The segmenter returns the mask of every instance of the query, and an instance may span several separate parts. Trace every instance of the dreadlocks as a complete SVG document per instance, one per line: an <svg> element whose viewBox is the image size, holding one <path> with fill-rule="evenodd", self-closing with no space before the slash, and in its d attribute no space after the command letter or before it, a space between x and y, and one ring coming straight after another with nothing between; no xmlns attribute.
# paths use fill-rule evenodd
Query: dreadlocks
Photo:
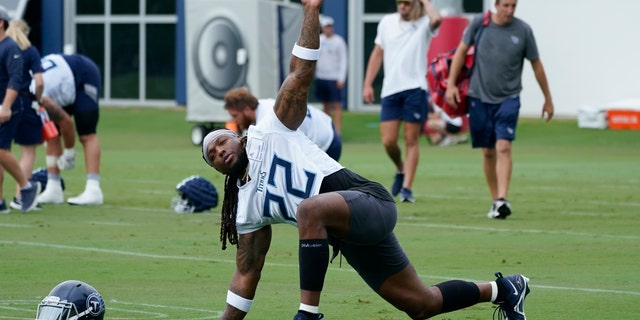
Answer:
<svg viewBox="0 0 640 320"><path fill-rule="evenodd" d="M222 243L222 250L226 249L227 240L231 245L237 245L238 241L238 236L236 226L236 222L238 198L239 188L238 190L237 180L242 177L236 176L240 173L226 175L225 180L223 203L221 213L221 219L220 240ZM247 138L246 136L242 138L241 143L243 150L246 146Z"/></svg>

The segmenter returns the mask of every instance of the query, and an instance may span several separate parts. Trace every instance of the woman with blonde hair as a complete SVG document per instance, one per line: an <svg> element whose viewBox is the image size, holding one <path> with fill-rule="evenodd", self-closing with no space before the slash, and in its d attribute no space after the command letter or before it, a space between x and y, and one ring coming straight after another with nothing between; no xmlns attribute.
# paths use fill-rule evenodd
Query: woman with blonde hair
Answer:
<svg viewBox="0 0 640 320"><path fill-rule="evenodd" d="M11 20L5 33L16 42L22 51L22 56L24 64L22 79L19 86L19 95L27 95L34 101L40 101L42 93L44 89L44 83L42 75L43 71L41 64L39 51L32 45L27 36L29 29L28 25L22 20ZM20 145L21 157L19 161L20 167L28 179L30 179L33 171L35 161L36 147L43 142L42 137L42 121L36 110L27 106L24 111L19 124L15 137L16 144ZM22 205L19 186L18 186L14 197L9 206L15 209L21 209ZM30 94L29 87L33 78L35 85L35 94ZM2 178L4 169L0 167L0 181ZM2 187L0 184L0 199L2 199Z"/></svg>

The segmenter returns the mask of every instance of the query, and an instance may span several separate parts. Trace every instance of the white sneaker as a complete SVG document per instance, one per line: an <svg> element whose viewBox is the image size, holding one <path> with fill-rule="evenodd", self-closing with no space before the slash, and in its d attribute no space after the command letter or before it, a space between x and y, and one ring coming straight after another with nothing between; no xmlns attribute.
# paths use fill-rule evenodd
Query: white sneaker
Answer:
<svg viewBox="0 0 640 320"><path fill-rule="evenodd" d="M85 189L83 193L76 197L69 198L66 202L72 205L103 205L103 194L99 185L99 181L95 180L87 180Z"/></svg>
<svg viewBox="0 0 640 320"><path fill-rule="evenodd" d="M451 135L447 135L437 144L438 146L443 147L457 144L457 139L455 136Z"/></svg>
<svg viewBox="0 0 640 320"><path fill-rule="evenodd" d="M495 200L490 211L487 215L488 218L497 219L504 219L511 214L511 207L509 202L505 199L500 198L502 199Z"/></svg>
<svg viewBox="0 0 640 320"><path fill-rule="evenodd" d="M46 185L45 189L37 198L38 203L51 204L60 204L64 202L64 197L63 192L60 181L56 181L49 179Z"/></svg>
<svg viewBox="0 0 640 320"><path fill-rule="evenodd" d="M488 213L487 212L487 217L492 219L496 218L500 215L498 211L497 210L496 202L494 201Z"/></svg>

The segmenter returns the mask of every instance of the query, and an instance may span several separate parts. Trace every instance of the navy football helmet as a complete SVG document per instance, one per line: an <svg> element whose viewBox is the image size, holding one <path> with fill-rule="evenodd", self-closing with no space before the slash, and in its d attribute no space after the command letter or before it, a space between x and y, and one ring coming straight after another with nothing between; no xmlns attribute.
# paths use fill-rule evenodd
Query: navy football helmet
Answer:
<svg viewBox="0 0 640 320"><path fill-rule="evenodd" d="M36 320L102 320L106 311L103 298L97 290L90 285L84 282L76 280L68 280L59 284L42 300L37 309Z"/></svg>
<svg viewBox="0 0 640 320"><path fill-rule="evenodd" d="M40 182L41 186L41 190L44 191L46 188L47 183L48 179L48 173L46 168L37 168L32 171L32 176L30 180L33 182ZM64 179L60 176L62 190L64 191L65 189L65 184Z"/></svg>
<svg viewBox="0 0 640 320"><path fill-rule="evenodd" d="M171 206L176 213L187 213L202 212L208 210L217 206L218 202L218 194L216 188L211 182L200 176L194 175L184 179L177 184L176 190L180 196L172 198Z"/></svg>

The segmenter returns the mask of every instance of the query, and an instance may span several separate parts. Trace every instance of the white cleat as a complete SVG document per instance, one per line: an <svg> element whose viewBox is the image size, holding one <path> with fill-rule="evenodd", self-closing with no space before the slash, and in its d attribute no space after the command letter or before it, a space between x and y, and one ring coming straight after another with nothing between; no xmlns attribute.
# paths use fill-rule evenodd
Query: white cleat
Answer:
<svg viewBox="0 0 640 320"><path fill-rule="evenodd" d="M61 204L64 202L64 198L63 191L61 186L60 181L49 180L44 191L40 194L37 198L38 203L47 204Z"/></svg>
<svg viewBox="0 0 640 320"><path fill-rule="evenodd" d="M87 180L85 189L83 193L76 197L69 198L66 202L72 205L103 205L103 194L99 185L99 181L95 180Z"/></svg>
<svg viewBox="0 0 640 320"><path fill-rule="evenodd" d="M91 189L89 190L85 190L83 193L76 197L69 198L66 202L72 205L103 205L103 195L101 189Z"/></svg>

